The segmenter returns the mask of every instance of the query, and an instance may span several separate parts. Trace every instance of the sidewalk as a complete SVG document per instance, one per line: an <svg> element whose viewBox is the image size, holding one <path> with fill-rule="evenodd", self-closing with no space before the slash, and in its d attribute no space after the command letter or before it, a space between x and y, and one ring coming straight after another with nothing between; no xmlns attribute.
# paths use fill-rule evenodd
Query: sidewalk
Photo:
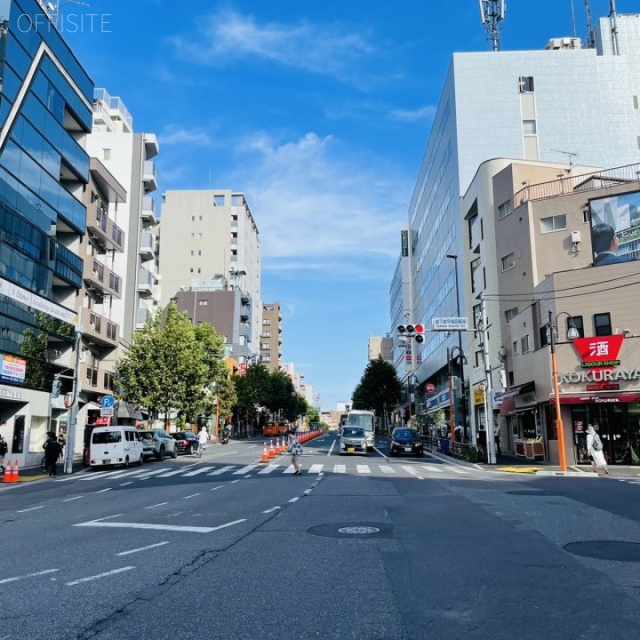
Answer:
<svg viewBox="0 0 640 640"><path fill-rule="evenodd" d="M33 466L31 467L19 468L19 483L35 481L49 478L47 473L43 471L40 466ZM84 467L81 461L79 460L73 462L73 474L75 474L86 471L89 467ZM61 463L58 464L58 478L64 476L64 465ZM15 486L14 482L5 486ZM0 479L0 487L3 485L1 477Z"/></svg>

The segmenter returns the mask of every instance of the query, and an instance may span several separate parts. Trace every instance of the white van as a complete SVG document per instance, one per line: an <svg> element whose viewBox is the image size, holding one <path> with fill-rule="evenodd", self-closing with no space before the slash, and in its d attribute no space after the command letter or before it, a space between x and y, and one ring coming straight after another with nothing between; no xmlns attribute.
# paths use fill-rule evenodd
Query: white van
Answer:
<svg viewBox="0 0 640 640"><path fill-rule="evenodd" d="M95 428L91 434L89 457L91 467L115 465L122 465L126 468L131 464L142 464L144 460L143 455L143 447L136 428L131 426L107 426Z"/></svg>

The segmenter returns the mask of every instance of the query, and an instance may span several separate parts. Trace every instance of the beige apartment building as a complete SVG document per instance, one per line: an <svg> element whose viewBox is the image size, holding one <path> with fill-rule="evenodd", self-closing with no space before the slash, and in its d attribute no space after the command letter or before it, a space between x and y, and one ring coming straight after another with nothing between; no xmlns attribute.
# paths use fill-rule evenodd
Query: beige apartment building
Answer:
<svg viewBox="0 0 640 640"><path fill-rule="evenodd" d="M282 362L282 316L279 301L271 303L263 303L262 308L262 328L260 340L260 355L261 361L267 368L271 372L278 371Z"/></svg>

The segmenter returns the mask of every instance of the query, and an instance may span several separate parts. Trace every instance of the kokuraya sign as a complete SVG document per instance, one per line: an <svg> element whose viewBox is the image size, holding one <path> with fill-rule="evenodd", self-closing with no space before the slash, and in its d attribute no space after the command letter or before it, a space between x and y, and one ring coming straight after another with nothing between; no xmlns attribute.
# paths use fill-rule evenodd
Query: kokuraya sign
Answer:
<svg viewBox="0 0 640 640"><path fill-rule="evenodd" d="M618 335L600 336L573 339L572 342L582 361L581 365L583 369L611 369L620 364L618 357L624 337L623 333Z"/></svg>

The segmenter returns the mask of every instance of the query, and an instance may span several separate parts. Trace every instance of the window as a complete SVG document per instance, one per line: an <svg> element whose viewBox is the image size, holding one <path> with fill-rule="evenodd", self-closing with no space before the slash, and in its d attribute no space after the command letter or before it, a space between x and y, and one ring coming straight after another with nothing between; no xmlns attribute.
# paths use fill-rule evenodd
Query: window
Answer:
<svg viewBox="0 0 640 640"><path fill-rule="evenodd" d="M214 206L224 206L224 195L214 195L213 202L214 202Z"/></svg>
<svg viewBox="0 0 640 640"><path fill-rule="evenodd" d="M195 216L191 216L191 221L194 222L195 220Z"/></svg>
<svg viewBox="0 0 640 640"><path fill-rule="evenodd" d="M505 321L508 325L512 319L518 314L518 309L519 308L515 307L509 309L505 311Z"/></svg>
<svg viewBox="0 0 640 640"><path fill-rule="evenodd" d="M193 256L195 255L195 251L193 250L191 250L190 255Z"/></svg>
<svg viewBox="0 0 640 640"><path fill-rule="evenodd" d="M271 331L269 330L262 332L262 337L265 338L270 338L271 336Z"/></svg>
<svg viewBox="0 0 640 640"><path fill-rule="evenodd" d="M516 341L514 341L512 345L512 355L517 355L518 353L518 342Z"/></svg>
<svg viewBox="0 0 640 640"><path fill-rule="evenodd" d="M530 351L529 342L529 337L530 336L526 335L521 338L520 343L521 341L521 350L523 354L528 352Z"/></svg>
<svg viewBox="0 0 640 640"><path fill-rule="evenodd" d="M513 210L512 201L510 199L498 206L499 219L502 219L509 215Z"/></svg>
<svg viewBox="0 0 640 640"><path fill-rule="evenodd" d="M602 313L600 314L596 314L593 316L594 322L595 336L605 336L612 335L610 313Z"/></svg>
<svg viewBox="0 0 640 640"><path fill-rule="evenodd" d="M530 93L534 91L534 78L531 76L519 76L519 93Z"/></svg>
<svg viewBox="0 0 640 640"><path fill-rule="evenodd" d="M577 329L579 333L579 337L584 338L584 331L583 316L572 316L571 321L572 319L573 326ZM566 330L568 335L569 326L569 322L567 318Z"/></svg>
<svg viewBox="0 0 640 640"><path fill-rule="evenodd" d="M199 219L199 221L202 221L202 217L200 214Z"/></svg>
<svg viewBox="0 0 640 640"><path fill-rule="evenodd" d="M544 218L540 220L541 233L543 234L561 230L565 230L567 228L566 219L566 215L563 214Z"/></svg>
<svg viewBox="0 0 640 640"><path fill-rule="evenodd" d="M633 105L634 109L638 109L640 108L639 99L637 95L634 95L633 98Z"/></svg>
<svg viewBox="0 0 640 640"><path fill-rule="evenodd" d="M522 124L523 128L523 135L536 135L537 131L536 120L523 120Z"/></svg>
<svg viewBox="0 0 640 640"><path fill-rule="evenodd" d="M501 261L502 265L502 270L503 272L510 269L515 267L515 254L511 253L504 257L503 257Z"/></svg>
<svg viewBox="0 0 640 640"><path fill-rule="evenodd" d="M201 299L198 301L198 305L201 306L208 306L208 300L205 300Z"/></svg>
<svg viewBox="0 0 640 640"><path fill-rule="evenodd" d="M590 211L589 209L584 209L583 212L583 222L586 223L590 223L591 220ZM639 144L639 149L640 147L640 137L638 138Z"/></svg>
<svg viewBox="0 0 640 640"><path fill-rule="evenodd" d="M198 250L198 256L201 256L202 255L202 251L200 250Z"/></svg>

